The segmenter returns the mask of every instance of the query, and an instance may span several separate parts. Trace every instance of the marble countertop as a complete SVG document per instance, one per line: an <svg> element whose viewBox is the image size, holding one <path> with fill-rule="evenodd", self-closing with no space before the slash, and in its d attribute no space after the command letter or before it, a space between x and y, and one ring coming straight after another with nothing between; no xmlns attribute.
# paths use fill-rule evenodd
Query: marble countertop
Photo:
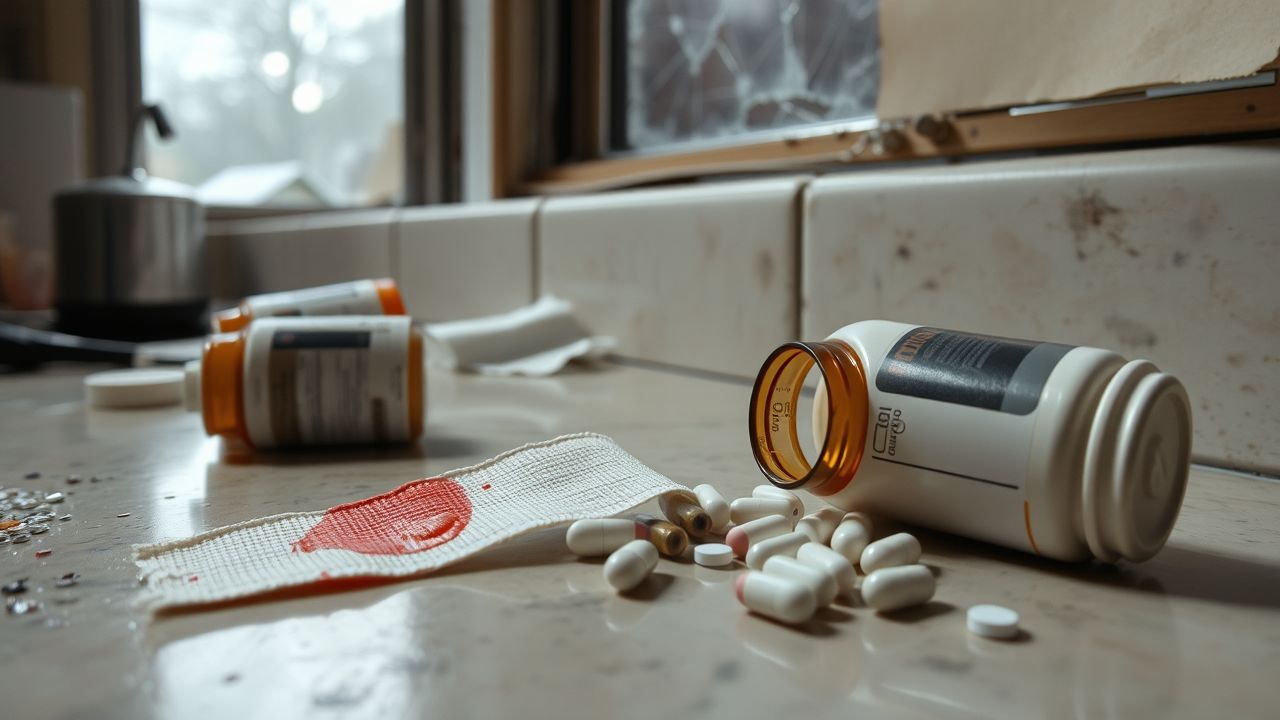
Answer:
<svg viewBox="0 0 1280 720"><path fill-rule="evenodd" d="M834 607L800 630L746 614L731 594L735 574L664 560L651 580L632 596L617 596L603 581L599 562L574 559L563 547L563 529L540 532L429 577L365 589L152 618L133 605L139 586L129 547L279 512L321 509L480 460L521 444L583 429L606 433L650 466L687 485L710 481L734 498L759 483L744 431L748 387L741 383L628 366L606 365L546 379L506 379L430 374L428 437L416 448L245 456L205 437L197 417L175 409L109 412L86 409L76 368L0 377L0 485L69 493L60 510L73 516L27 544L0 546L0 583L27 576L41 612L0 618L0 715L16 718L282 717L686 717L1274 717L1280 695L1280 483L1196 467L1182 513L1166 550L1145 564L1071 566L922 530L924 561L939 571L938 593L930 605L893 616L878 616L864 607ZM1025 636L1018 642L987 641L966 634L963 610L982 601L1007 605L1021 612ZM56 589L54 579L70 571L82 575L78 586Z"/></svg>

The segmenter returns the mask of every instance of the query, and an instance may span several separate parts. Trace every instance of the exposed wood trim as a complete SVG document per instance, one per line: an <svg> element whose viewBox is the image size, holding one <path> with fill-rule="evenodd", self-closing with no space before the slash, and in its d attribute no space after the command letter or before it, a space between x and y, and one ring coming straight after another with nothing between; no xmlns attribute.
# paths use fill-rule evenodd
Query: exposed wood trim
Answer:
<svg viewBox="0 0 1280 720"><path fill-rule="evenodd" d="M900 129L901 146L881 154L853 150L869 141L866 132L845 132L663 154L625 156L557 166L542 172L523 185L524 191L543 195L587 192L709 174L796 169L831 163L862 164L1028 150L1234 134L1280 131L1280 85L1138 101L1131 103L1080 108L1013 118L1005 111L968 114L951 118L952 130L949 139L938 144L908 126Z"/></svg>

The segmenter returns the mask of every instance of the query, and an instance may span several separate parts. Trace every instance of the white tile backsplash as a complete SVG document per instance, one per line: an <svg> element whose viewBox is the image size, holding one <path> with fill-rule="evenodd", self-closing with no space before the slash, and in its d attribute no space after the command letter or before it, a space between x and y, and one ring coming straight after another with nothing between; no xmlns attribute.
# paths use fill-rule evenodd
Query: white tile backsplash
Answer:
<svg viewBox="0 0 1280 720"><path fill-rule="evenodd" d="M1182 379L1193 399L1196 456L1216 463L1274 473L1280 471L1280 406L1275 405L1280 375L1280 285L1274 277L1280 265L1280 147L1233 145L1087 154L929 169L861 173L817 179L808 189L804 211L803 328L805 337L818 339L857 319L881 318L1019 337L1108 347L1131 357L1147 357Z"/></svg>
<svg viewBox="0 0 1280 720"><path fill-rule="evenodd" d="M545 201L538 220L540 290L572 300L589 329L618 338L620 355L727 373L754 375L766 355L777 345L795 337L797 329L797 217L799 194L806 179L792 178L613 193Z"/></svg>
<svg viewBox="0 0 1280 720"><path fill-rule="evenodd" d="M396 215L392 209L353 212L323 213L234 221L219 224L214 247L223 269L213 280L215 296L233 299L250 294L293 289L363 278L389 277L392 273L391 240Z"/></svg>
<svg viewBox="0 0 1280 720"><path fill-rule="evenodd" d="M432 321L461 319L503 312L528 304L534 299L533 244L534 221L540 200L521 200L427 207L402 211L393 245L397 259L394 274L402 289L408 311L417 318Z"/></svg>
<svg viewBox="0 0 1280 720"><path fill-rule="evenodd" d="M752 377L774 346L799 336L817 340L850 321L876 317L991 333L1112 348L1130 357L1146 357L1182 378L1194 400L1196 457L1216 464L1280 475L1280 408L1275 403L1280 375L1280 211L1280 145L1236 144L1074 155L950 166L711 184L573 197L258 219L211 224L210 255L215 295L225 298L365 277L396 276L410 311L421 319L444 320L502 312L549 293L568 298L592 331L617 337L622 356Z"/></svg>

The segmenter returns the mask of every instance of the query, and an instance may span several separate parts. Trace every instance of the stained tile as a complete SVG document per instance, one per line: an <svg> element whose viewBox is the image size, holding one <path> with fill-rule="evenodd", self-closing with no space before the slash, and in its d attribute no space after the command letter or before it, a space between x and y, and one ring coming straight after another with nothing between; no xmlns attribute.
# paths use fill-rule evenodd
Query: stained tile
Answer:
<svg viewBox="0 0 1280 720"><path fill-rule="evenodd" d="M1182 379L1194 401L1195 456L1218 465L1280 472L1280 407L1272 401L1280 387L1280 297L1274 275L1280 264L1280 206L1274 192L1280 181L1280 147L1242 144L1108 153L833 176L814 181L805 195L803 335L817 339L857 319L879 318L1110 348L1130 357L1147 357Z"/></svg>

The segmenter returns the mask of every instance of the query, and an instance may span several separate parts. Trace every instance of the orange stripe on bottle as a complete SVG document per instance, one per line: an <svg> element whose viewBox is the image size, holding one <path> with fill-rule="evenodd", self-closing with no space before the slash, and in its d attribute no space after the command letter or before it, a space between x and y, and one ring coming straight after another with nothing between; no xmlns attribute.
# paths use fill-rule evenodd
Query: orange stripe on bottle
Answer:
<svg viewBox="0 0 1280 720"><path fill-rule="evenodd" d="M1039 556L1040 553L1033 535L1031 526L1029 501L1024 501L1024 517L1027 536L1032 550Z"/></svg>

